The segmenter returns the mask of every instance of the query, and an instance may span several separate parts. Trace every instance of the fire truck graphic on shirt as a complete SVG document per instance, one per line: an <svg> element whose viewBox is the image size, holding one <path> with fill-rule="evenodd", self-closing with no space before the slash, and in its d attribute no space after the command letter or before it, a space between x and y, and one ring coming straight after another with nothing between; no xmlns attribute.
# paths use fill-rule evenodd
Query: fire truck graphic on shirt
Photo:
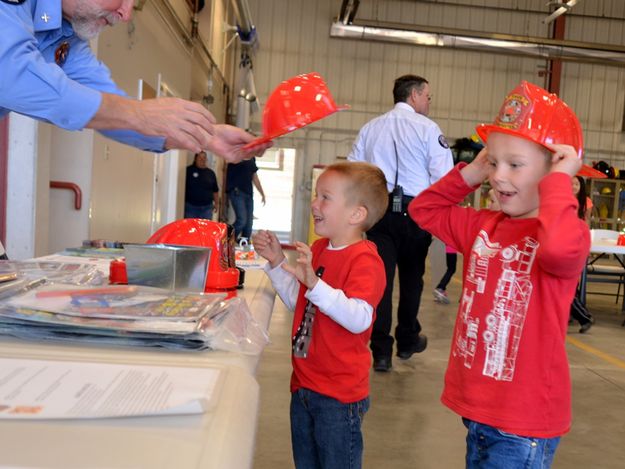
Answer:
<svg viewBox="0 0 625 469"><path fill-rule="evenodd" d="M525 236L520 243L504 246L490 241L486 232L482 230L475 239L470 256L460 310L460 322L453 345L453 356L464 360L464 366L470 369L473 367L476 354L480 345L484 350L483 375L499 381L512 381L514 373L517 354L532 290L530 273L539 244L535 239ZM472 315L475 296L484 294L488 276L498 275L491 308L486 315Z"/></svg>

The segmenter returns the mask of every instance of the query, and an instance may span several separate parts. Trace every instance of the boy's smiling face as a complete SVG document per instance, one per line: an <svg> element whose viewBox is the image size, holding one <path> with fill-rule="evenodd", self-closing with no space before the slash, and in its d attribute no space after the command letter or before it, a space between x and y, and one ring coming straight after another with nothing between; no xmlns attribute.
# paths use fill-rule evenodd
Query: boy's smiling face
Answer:
<svg viewBox="0 0 625 469"><path fill-rule="evenodd" d="M489 178L502 211L513 218L529 218L538 216L539 198L538 185L540 181L549 171L551 163L548 150L537 144L526 139L498 132L492 132L487 141L488 160L491 168Z"/></svg>
<svg viewBox="0 0 625 469"><path fill-rule="evenodd" d="M344 176L333 171L325 171L317 181L315 195L311 203L311 208L314 224L315 233L320 236L328 238L335 247L351 244L361 236L361 232L351 222L356 206L348 201L346 195L348 182Z"/></svg>

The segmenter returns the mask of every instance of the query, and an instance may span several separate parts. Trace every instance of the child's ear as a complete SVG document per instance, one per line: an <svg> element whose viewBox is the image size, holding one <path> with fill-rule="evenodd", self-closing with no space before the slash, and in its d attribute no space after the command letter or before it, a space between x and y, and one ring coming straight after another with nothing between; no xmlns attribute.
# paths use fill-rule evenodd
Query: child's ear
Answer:
<svg viewBox="0 0 625 469"><path fill-rule="evenodd" d="M354 225L358 225L363 223L367 219L368 212L367 208L363 206L354 207L350 216L350 223Z"/></svg>

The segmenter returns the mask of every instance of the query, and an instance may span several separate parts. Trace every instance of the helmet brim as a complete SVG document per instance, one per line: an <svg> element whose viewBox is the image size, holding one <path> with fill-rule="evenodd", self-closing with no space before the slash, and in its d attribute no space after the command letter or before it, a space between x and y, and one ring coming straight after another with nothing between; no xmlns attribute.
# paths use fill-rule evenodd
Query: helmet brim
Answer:
<svg viewBox="0 0 625 469"><path fill-rule="evenodd" d="M550 149L541 143L536 141L521 133L514 130L491 124L481 124L476 127L477 134L486 145L488 137L492 132L498 132L522 138L538 144L550 151ZM590 166L583 164L577 174L580 176L590 178L607 178L606 174L595 169ZM581 160L581 154L578 150L578 156Z"/></svg>

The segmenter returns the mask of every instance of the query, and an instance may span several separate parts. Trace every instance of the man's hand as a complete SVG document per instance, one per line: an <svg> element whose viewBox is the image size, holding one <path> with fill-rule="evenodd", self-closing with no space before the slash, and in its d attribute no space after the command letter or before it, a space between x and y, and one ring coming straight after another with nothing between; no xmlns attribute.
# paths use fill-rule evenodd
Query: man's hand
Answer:
<svg viewBox="0 0 625 469"><path fill-rule="evenodd" d="M576 175L582 165L582 161L578 156L576 150L572 146L564 144L548 144L546 145L553 154L552 157L552 166L550 172L561 172L567 174L572 177Z"/></svg>
<svg viewBox="0 0 625 469"><path fill-rule="evenodd" d="M216 121L213 115L200 104L177 98L164 98L148 99L140 101L109 93L102 93L102 100L98 111L86 127L102 130L109 129L126 129L135 131L145 135L166 137L166 149L177 148L186 149L197 153L208 147L214 131L213 127Z"/></svg>
<svg viewBox="0 0 625 469"><path fill-rule="evenodd" d="M137 131L148 135L162 136L166 138L165 145L166 149L185 149L198 153L209 146L213 136L216 120L213 115L200 104L176 98L155 98L136 102L139 104L139 122Z"/></svg>
<svg viewBox="0 0 625 469"><path fill-rule="evenodd" d="M272 142L263 144L244 150L242 146L254 140L254 136L236 127L217 123L214 117L203 105L178 98L168 97L148 99L140 101L109 93L102 93L102 101L97 113L87 125L88 128L103 130L110 129L129 129L146 135L165 137L165 149L183 149L198 153L204 150L208 150L222 157L229 162L237 162L257 156L261 156L266 149L272 146Z"/></svg>
<svg viewBox="0 0 625 469"><path fill-rule="evenodd" d="M285 258L279 240L273 232L266 230L260 230L252 236L252 241L255 251L268 261L271 267L274 268L278 266Z"/></svg>
<svg viewBox="0 0 625 469"><path fill-rule="evenodd" d="M217 154L225 159L228 163L238 163L240 161L262 156L265 150L271 147L273 143L269 142L246 149L242 148L256 138L252 135L237 127L224 124L213 125L214 132L211 141L206 149Z"/></svg>
<svg viewBox="0 0 625 469"><path fill-rule="evenodd" d="M295 242L296 249L299 255L296 261L296 266L291 266L288 264L284 264L283 267L286 271L292 274L309 289L312 289L317 283L319 279L315 273L312 266L312 252L307 244L300 242Z"/></svg>
<svg viewBox="0 0 625 469"><path fill-rule="evenodd" d="M488 160L488 154L487 149L485 146L478 154L470 164L461 169L461 174L468 186L473 187L478 185L487 179L490 171L490 164Z"/></svg>

